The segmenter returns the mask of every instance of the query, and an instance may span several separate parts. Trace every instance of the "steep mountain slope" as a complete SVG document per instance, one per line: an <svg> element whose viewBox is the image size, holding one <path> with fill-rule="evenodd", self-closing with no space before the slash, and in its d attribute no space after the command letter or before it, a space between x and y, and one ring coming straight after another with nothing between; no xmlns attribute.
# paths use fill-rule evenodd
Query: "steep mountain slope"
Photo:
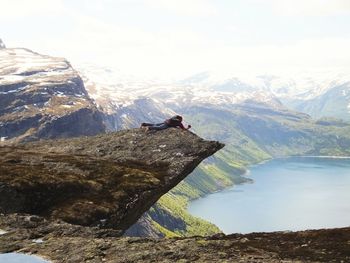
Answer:
<svg viewBox="0 0 350 263"><path fill-rule="evenodd" d="M347 82L340 85L333 86L324 93L318 96L308 100L288 99L283 100L286 105L296 110L310 114L313 118L326 118L324 117L342 119L350 122L350 82Z"/></svg>
<svg viewBox="0 0 350 263"><path fill-rule="evenodd" d="M103 112L103 119L108 131L113 131L123 129L139 127L141 122L159 123L170 116L175 114L172 110L168 108L162 103L149 97L145 96L142 92L138 93L139 89L143 90L145 83L132 82L129 79L122 76L118 77L119 72L114 72L104 68L97 68L90 65L84 69L80 69L80 73L84 81L86 89L91 97L96 103L100 111ZM149 86L153 82L146 82Z"/></svg>
<svg viewBox="0 0 350 263"><path fill-rule="evenodd" d="M66 60L42 55L38 54L27 49L18 49L2 48L0 51L0 138L9 142L36 140L42 138L68 137L82 135L93 135L99 133L104 132L105 128L102 122L102 118L95 105L86 92L82 79Z"/></svg>
<svg viewBox="0 0 350 263"><path fill-rule="evenodd" d="M232 105L230 109L224 109L193 107L184 110L184 114L196 124L198 134L205 135L209 138L219 138L224 142L235 147L242 153L255 146L255 151L260 151L265 152L270 156L275 157L287 155L338 155L350 153L349 149L350 143L349 138L350 124L342 122L329 122L315 121L308 115L292 111L284 108L274 109L265 104L261 104L254 102L248 101L243 104ZM254 156L251 152L241 156L235 156L234 159L239 160Z"/></svg>
<svg viewBox="0 0 350 263"><path fill-rule="evenodd" d="M333 121L315 121L310 116L285 109L273 109L268 105L247 102L243 104L233 105L224 109L219 109L215 106L209 107L188 107L181 112L185 117L195 128L196 133L206 138L217 139L225 143L226 147L221 151L201 164L189 177L159 200L153 208L158 212L150 211L147 216L164 227L164 222L173 218L183 218L185 223L174 226L166 227L177 235L187 235L195 233L194 228L201 233L206 233L203 226L199 223L195 228L187 218L186 206L190 200L235 184L250 180L242 176L248 166L274 157L294 155L350 155L350 125L346 123ZM162 213L163 210L168 211L176 211L171 213Z"/></svg>

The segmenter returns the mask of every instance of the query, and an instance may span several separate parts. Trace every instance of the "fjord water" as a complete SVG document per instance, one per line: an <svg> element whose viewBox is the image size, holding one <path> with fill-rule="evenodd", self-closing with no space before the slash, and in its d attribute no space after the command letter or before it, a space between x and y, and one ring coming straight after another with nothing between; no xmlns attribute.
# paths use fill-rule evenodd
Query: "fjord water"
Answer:
<svg viewBox="0 0 350 263"><path fill-rule="evenodd" d="M350 225L350 158L292 157L290 158L276 159L251 167L247 176L255 182L235 186L231 188L193 201L189 206L189 212L193 215L203 218L215 224L226 234L231 233L268 232L274 231L297 230L344 227Z"/></svg>
<svg viewBox="0 0 350 263"><path fill-rule="evenodd" d="M8 253L4 254L0 254L0 262L7 263L50 263L38 257L34 256L17 253Z"/></svg>

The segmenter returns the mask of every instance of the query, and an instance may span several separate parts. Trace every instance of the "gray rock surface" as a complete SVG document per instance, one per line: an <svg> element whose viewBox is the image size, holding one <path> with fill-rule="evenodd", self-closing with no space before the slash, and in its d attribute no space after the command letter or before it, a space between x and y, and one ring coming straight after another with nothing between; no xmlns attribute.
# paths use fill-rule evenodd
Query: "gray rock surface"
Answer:
<svg viewBox="0 0 350 263"><path fill-rule="evenodd" d="M119 232L112 229L101 229L94 227L84 227L72 225L58 221L49 221L37 216L21 215L14 214L5 216L0 214L0 229L7 230L5 234L0 235L0 253L17 252L38 255L57 263L68 262L72 263L89 262L99 263L104 262L188 262L235 262L258 263L277 262L281 263L322 262L350 262L349 242L350 238L350 228L331 229L294 232L255 233L244 235L240 234L224 235L223 234L207 237L171 238L158 239L144 238L118 238Z"/></svg>
<svg viewBox="0 0 350 263"><path fill-rule="evenodd" d="M39 215L49 218L60 219L75 224L115 228L124 231L128 228L163 195L185 178L204 159L221 149L224 145L214 141L206 141L188 131L173 128L157 132L146 132L140 129L128 130L91 137L83 137L61 140L49 140L21 145L0 147L0 212L7 213L25 213Z"/></svg>

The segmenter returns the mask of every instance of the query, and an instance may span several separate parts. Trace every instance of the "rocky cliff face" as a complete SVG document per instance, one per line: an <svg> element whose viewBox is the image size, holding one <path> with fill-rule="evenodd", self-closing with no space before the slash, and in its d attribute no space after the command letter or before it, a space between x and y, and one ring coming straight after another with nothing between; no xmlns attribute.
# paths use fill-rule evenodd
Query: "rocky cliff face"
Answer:
<svg viewBox="0 0 350 263"><path fill-rule="evenodd" d="M0 48L0 133L1 141L14 142L35 140L41 138L47 138L66 137L82 135L94 135L105 130L100 114L85 90L83 82L77 73L66 60L42 55L38 54L27 49L20 49Z"/></svg>
<svg viewBox="0 0 350 263"><path fill-rule="evenodd" d="M18 146L8 146L0 147L0 213L25 213L39 215L49 218L61 219L74 224L99 226L113 228L123 232L128 228L163 195L185 178L201 161L222 148L223 144L212 141L205 141L189 131L182 131L178 129L170 129L153 133L137 129L89 137L83 137L74 139L45 141Z"/></svg>

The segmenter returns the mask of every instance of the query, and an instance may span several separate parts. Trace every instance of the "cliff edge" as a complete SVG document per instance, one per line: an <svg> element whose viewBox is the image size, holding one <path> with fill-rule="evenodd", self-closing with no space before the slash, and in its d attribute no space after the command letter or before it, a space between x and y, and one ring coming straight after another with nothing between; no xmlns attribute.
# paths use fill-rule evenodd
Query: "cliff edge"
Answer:
<svg viewBox="0 0 350 263"><path fill-rule="evenodd" d="M77 225L107 227L123 232L129 227L162 196L192 172L201 161L220 149L225 145L214 141L206 141L191 132L172 129L156 132L145 132L139 129L135 129L89 137L81 137L72 139L50 140L13 146L0 146L0 212L5 214L14 213L23 213L42 216L46 218L62 220Z"/></svg>

